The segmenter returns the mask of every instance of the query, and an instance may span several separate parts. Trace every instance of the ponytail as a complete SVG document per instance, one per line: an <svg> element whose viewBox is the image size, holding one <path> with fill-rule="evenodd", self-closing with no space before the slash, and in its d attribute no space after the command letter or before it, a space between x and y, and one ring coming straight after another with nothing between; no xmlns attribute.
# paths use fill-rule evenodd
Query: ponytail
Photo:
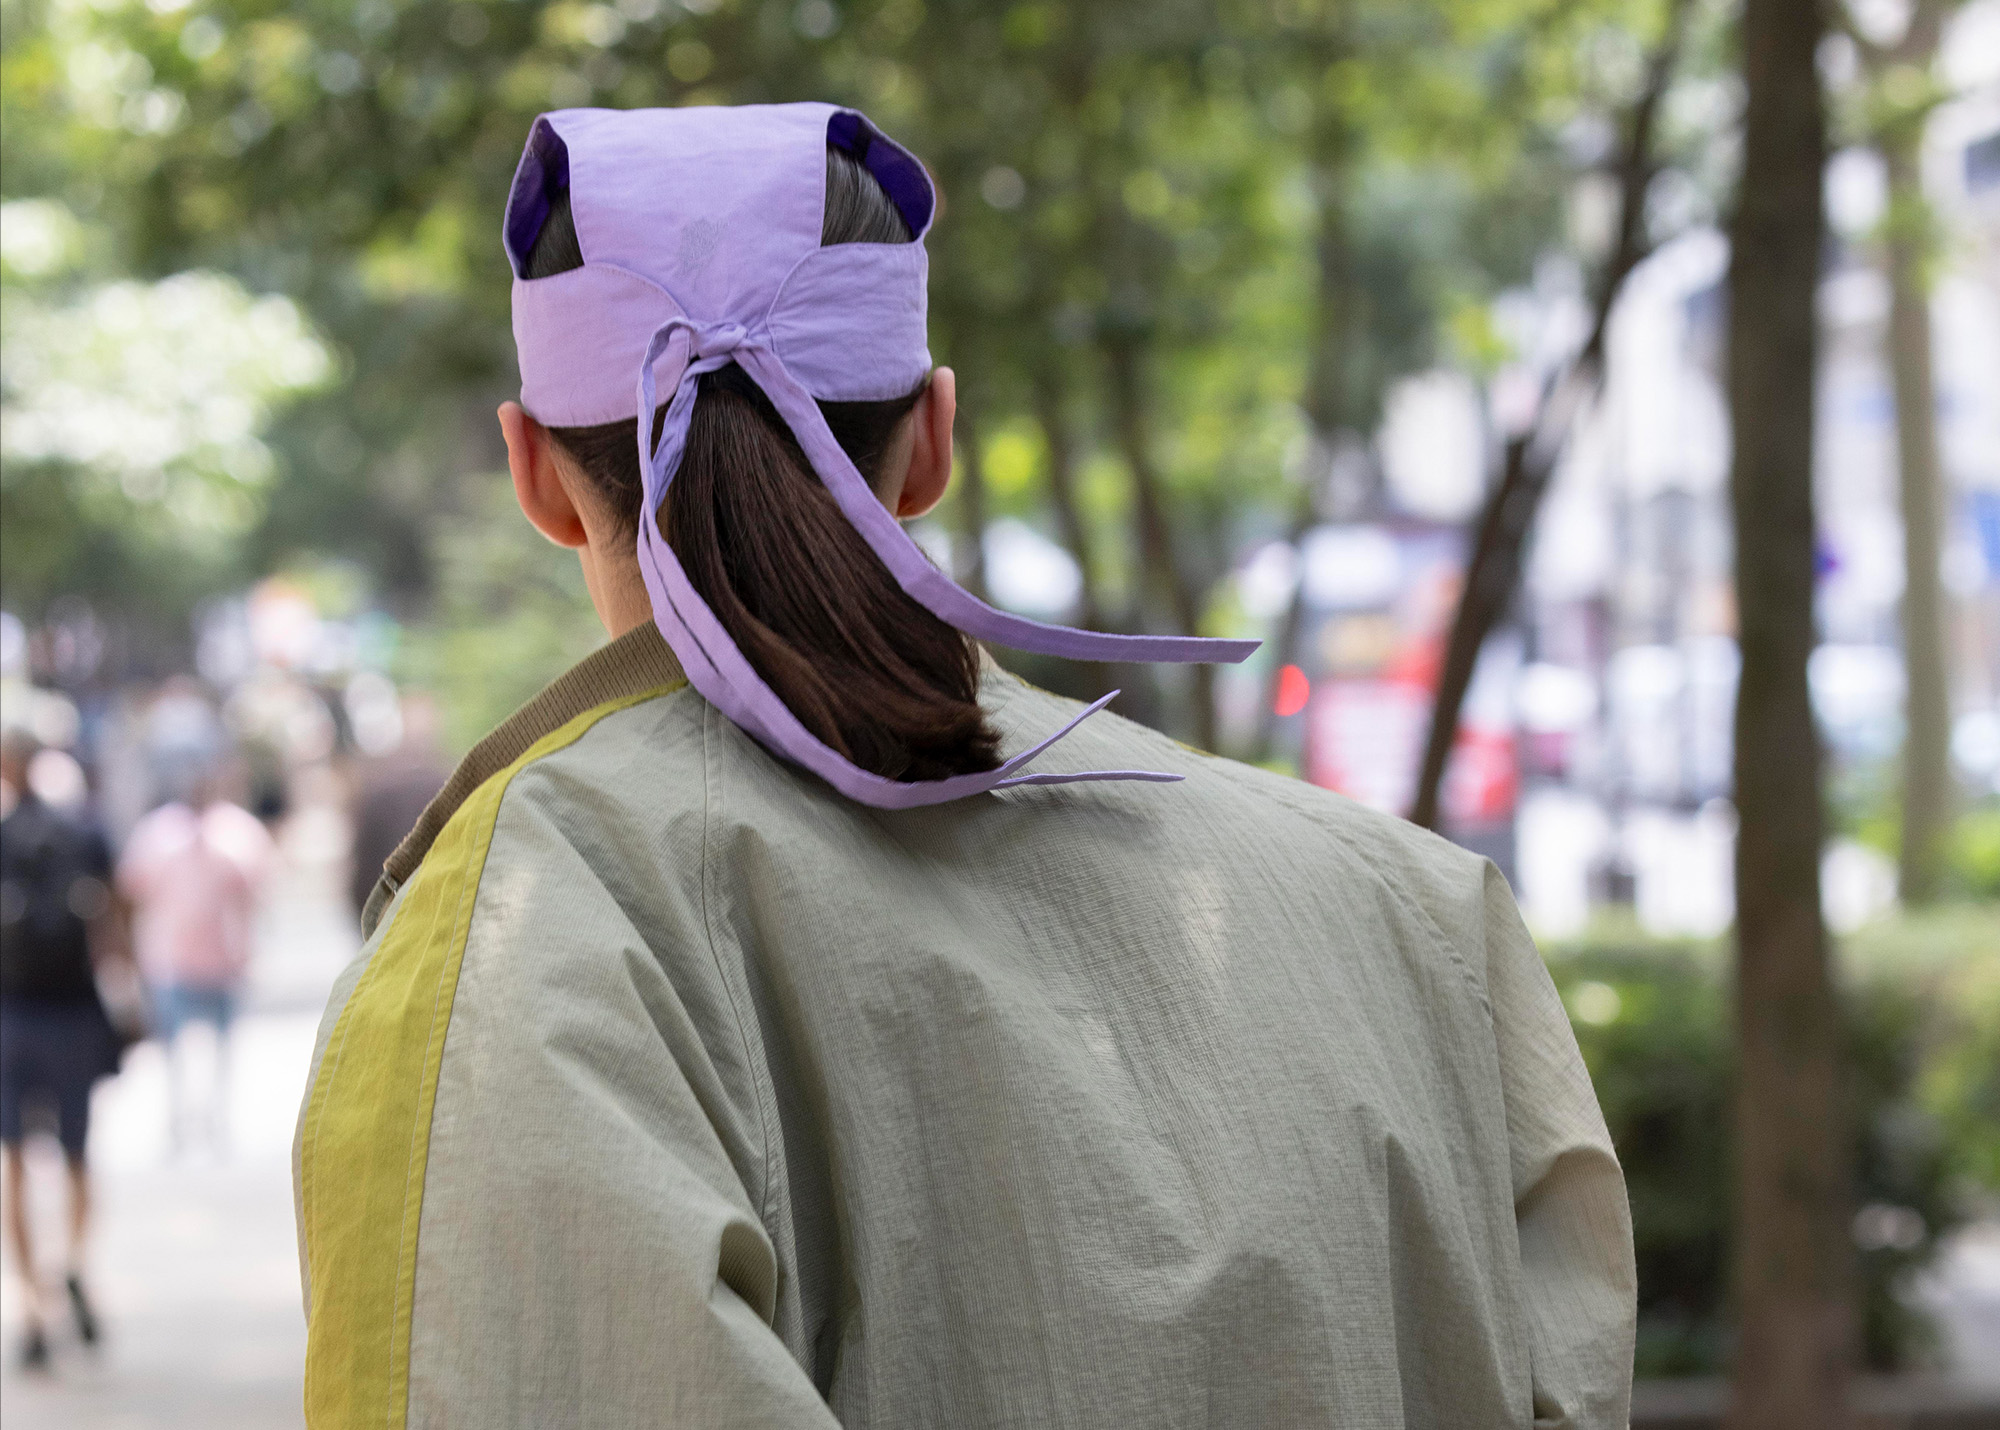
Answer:
<svg viewBox="0 0 2000 1430"><path fill-rule="evenodd" d="M975 643L909 597L845 517L770 401L733 363L701 378L684 451L658 520L689 580L763 680L807 730L852 763L886 778L913 782L989 770L999 765L999 738L978 703L979 657ZM643 504L634 419L589 427L550 428L550 435L606 498L626 531L635 535ZM886 193L860 163L838 149L829 149L822 243L910 242L913 235ZM818 404L837 441L872 487L891 439L923 391L885 401ZM525 277L539 278L583 264L566 193L557 197L527 260ZM656 442L664 409L652 421Z"/></svg>

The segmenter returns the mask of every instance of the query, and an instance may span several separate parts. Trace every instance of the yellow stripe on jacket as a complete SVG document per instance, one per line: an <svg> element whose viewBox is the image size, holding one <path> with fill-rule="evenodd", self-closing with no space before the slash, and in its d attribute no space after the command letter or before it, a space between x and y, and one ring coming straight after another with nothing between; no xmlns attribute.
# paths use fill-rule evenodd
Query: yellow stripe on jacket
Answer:
<svg viewBox="0 0 2000 1430"><path fill-rule="evenodd" d="M430 1130L441 1062L474 904L502 799L514 775L530 763L574 743L604 717L664 693L668 686L599 705L536 742L520 758L485 782L451 818L410 883L400 907L336 1022L309 1096L299 1147L300 1202L311 1297L305 1385L305 1418L317 1430L363 1426L399 1430L406 1424L413 1286Z"/></svg>

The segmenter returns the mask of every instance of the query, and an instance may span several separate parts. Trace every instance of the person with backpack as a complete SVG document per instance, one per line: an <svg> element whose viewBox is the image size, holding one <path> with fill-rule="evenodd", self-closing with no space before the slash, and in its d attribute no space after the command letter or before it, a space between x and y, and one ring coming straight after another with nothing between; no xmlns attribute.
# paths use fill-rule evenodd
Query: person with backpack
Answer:
<svg viewBox="0 0 2000 1430"><path fill-rule="evenodd" d="M502 220L523 389L499 414L517 499L531 524L577 554L610 640L476 746L390 860L368 903L368 942L331 994L294 1146L308 1328L307 1423L330 1427L1135 1427L1622 1428L1633 1366L1634 1264L1622 1176L1560 1000L1494 866L1418 828L1033 688L995 666L976 641L1098 662L1241 660L1251 644L1046 627L983 604L930 564L898 523L933 508L951 477L955 379L926 350L924 242L938 203L923 165L853 109L794 105L548 113L533 124Z"/></svg>
<svg viewBox="0 0 2000 1430"><path fill-rule="evenodd" d="M5 1222L17 1272L25 1327L18 1355L23 1367L37 1370L49 1364L48 1297L27 1211L22 1140L32 1121L51 1122L65 1158L69 1216L65 1290L78 1333L85 1344L96 1344L100 1325L83 1282L92 1204L86 1155L92 1087L117 1070L120 1045L97 989L96 958L122 956L110 888L112 865L108 844L94 826L41 800L28 776L36 742L18 730L0 735L0 794L10 806L0 820L0 1157L4 1157Z"/></svg>

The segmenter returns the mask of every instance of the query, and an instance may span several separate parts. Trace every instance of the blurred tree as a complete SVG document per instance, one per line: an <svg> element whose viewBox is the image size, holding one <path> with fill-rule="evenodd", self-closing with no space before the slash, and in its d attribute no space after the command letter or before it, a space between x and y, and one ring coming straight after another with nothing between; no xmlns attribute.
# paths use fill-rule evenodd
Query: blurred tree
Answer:
<svg viewBox="0 0 2000 1430"><path fill-rule="evenodd" d="M1373 470L1364 454L1389 382L1422 366L1432 353L1435 322L1424 298L1441 299L1443 294L1418 294L1412 257L1422 251L1393 230L1370 234L1361 194L1367 181L1370 127L1384 122L1382 76L1368 71L1359 37L1364 28L1380 28L1381 16L1349 2L1282 7L1256 28L1284 37L1265 54L1281 118L1301 132L1305 177L1314 212L1312 299L1301 407L1309 428L1309 445L1288 536L1297 551L1311 526L1331 516L1354 518L1374 494ZM1279 625L1255 754L1266 757L1279 703L1276 681L1293 660L1305 612L1305 582L1300 579ZM1407 35L1394 60L1408 66Z"/></svg>
<svg viewBox="0 0 2000 1430"><path fill-rule="evenodd" d="M0 587L10 608L34 620L58 599L80 599L137 612L147 644L184 654L189 644L188 618L218 573L241 577L240 541L270 498L274 463L260 435L275 410L333 377L328 354L295 304L280 295L254 299L226 275L190 271L152 283L106 275L105 238L52 199L0 203Z"/></svg>
<svg viewBox="0 0 2000 1430"><path fill-rule="evenodd" d="M1644 83L1622 120L1623 138L1613 164L1618 212L1614 245L1593 285L1593 315L1588 336L1565 370L1549 386L1531 424L1505 442L1500 472L1476 520L1461 593L1447 641L1410 817L1425 828L1438 828L1440 794L1460 715L1484 641L1513 603L1535 514L1566 446L1571 429L1594 398L1602 376L1609 323L1624 282L1653 246L1646 229L1646 197L1662 167L1657 153L1659 114L1680 57L1692 7L1691 0L1673 0L1665 19L1665 33L1647 61Z"/></svg>
<svg viewBox="0 0 2000 1430"><path fill-rule="evenodd" d="M1871 37L1846 3L1833 6L1832 17L1861 55L1864 83L1857 128L1883 158L1889 199L1880 237L1891 292L1887 347L1895 411L1905 558L1902 617L1907 685L1898 893L1907 903L1926 904L1943 893L1953 801L1945 604L1939 564L1946 505L1937 438L1930 309L1930 273L1937 244L1936 219L1923 191L1920 151L1929 114L1948 94L1933 73L1943 29L1960 0L1913 0L1899 36L1890 42Z"/></svg>
<svg viewBox="0 0 2000 1430"><path fill-rule="evenodd" d="M985 4L972 0L545 0L509 6L474 0L194 0L184 5L5 0L9 79L0 186L9 197L59 198L109 236L112 269L155 276L207 265L298 300L338 356L339 385L280 414L266 437L278 473L229 570L270 569L309 549L365 563L385 603L418 620L478 607L437 595L442 534L509 518L478 498L500 465L490 408L513 387L505 269L495 217L530 118L545 107L830 98L859 104L933 163L945 202L933 239L934 351L961 369L966 414L957 516L960 575L978 583L986 522L1003 517L1043 524L1077 562L1081 619L1123 630L1238 626L1227 575L1245 537L1303 527L1325 483L1285 462L1302 426L1364 450L1387 386L1447 351L1446 326L1525 273L1536 252L1556 241L1569 164L1558 134L1578 113L1593 32L1643 16L1650 0L1424 0L1195 0ZM1216 740L1210 672L1050 671L1083 689L1125 684L1128 711L1208 745Z"/></svg>
<svg viewBox="0 0 2000 1430"><path fill-rule="evenodd" d="M446 712L446 742L454 750L468 749L538 691L551 671L560 672L603 637L579 568L573 560L547 560L554 551L516 512L511 486L496 481L476 498L490 508L484 520L458 523L438 535L439 609L434 618L416 627L396 658L396 676L419 688L450 690L456 697Z"/></svg>
<svg viewBox="0 0 2000 1430"><path fill-rule="evenodd" d="M1565 133L1621 99L1603 88L1586 57L1609 40L1649 28L1656 8L1649 3L1549 7L1529 3L1384 5L1358 0L1252 3L1245 23L1256 42L1275 123L1296 132L1312 215L1312 269L1301 403L1310 438L1295 485L1289 536L1295 550L1313 524L1381 515L1386 506L1372 439L1394 383L1446 358L1478 370L1491 358L1464 339L1484 329L1485 304L1498 289L1522 282L1560 230L1564 194L1576 177ZM1295 653L1305 610L1301 582L1279 623L1253 757L1267 757L1276 719L1278 681Z"/></svg>
<svg viewBox="0 0 2000 1430"><path fill-rule="evenodd" d="M1840 942L1844 1036L1852 1050L1849 1106L1860 1302L1865 1365L1877 1372L1919 1371L1937 1349L1935 1329L1905 1288L1930 1266L1948 1239L2000 1185L2000 1120L1993 1116L2000 1079L2000 972L1986 951L2000 938L2000 912L1961 905L1947 912L1884 920ZM1632 1210L1639 1286L1637 1373L1642 1377L1708 1375L1729 1370L1734 1316L1730 1284L1732 1165L1729 1108L1736 1080L1727 964L1721 947L1660 941L1609 920L1578 941L1546 948L1551 973L1567 1007L1625 1175Z"/></svg>
<svg viewBox="0 0 2000 1430"><path fill-rule="evenodd" d="M1742 660L1735 723L1738 1082L1736 1094L1736 1237L1733 1250L1741 1323L1728 1424L1737 1430L1837 1430L1851 1423L1847 1395L1856 1336L1845 1059L1819 892L1823 830L1820 753L1807 684L1807 660L1815 644L1813 467L1817 292L1824 231L1821 188L1826 155L1825 122L1816 58L1824 23L1818 7L1795 0L1745 0L1741 42L1746 91L1741 178L1731 236L1728 331L1728 397L1733 434L1731 497L1737 550L1757 557L1735 563Z"/></svg>

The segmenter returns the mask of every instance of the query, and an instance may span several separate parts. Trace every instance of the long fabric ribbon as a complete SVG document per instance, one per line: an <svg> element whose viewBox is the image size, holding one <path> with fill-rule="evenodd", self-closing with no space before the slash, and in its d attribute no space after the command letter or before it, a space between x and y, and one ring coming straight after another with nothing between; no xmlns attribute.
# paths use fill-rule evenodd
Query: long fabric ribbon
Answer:
<svg viewBox="0 0 2000 1430"><path fill-rule="evenodd" d="M784 366L770 346L736 322L704 323L678 314L656 328L639 368L637 426L643 495L637 552L657 623L697 691L766 747L819 775L845 796L878 808L907 808L942 803L1001 787L1103 780L1178 781L1180 775L1134 770L1022 774L1024 767L1115 697L1115 690L1082 711L1057 732L993 770L928 781L896 781L857 767L806 729L756 672L691 583L659 528L658 514L685 447L700 376L735 361L770 399L845 515L909 595L939 618L969 635L1020 649L1074 659L1145 662L1240 662L1256 648L1257 641L1103 634L1044 624L997 610L964 591L932 565L874 494L832 434L815 400ZM653 365L677 339L686 351L657 447L649 439L656 394Z"/></svg>

